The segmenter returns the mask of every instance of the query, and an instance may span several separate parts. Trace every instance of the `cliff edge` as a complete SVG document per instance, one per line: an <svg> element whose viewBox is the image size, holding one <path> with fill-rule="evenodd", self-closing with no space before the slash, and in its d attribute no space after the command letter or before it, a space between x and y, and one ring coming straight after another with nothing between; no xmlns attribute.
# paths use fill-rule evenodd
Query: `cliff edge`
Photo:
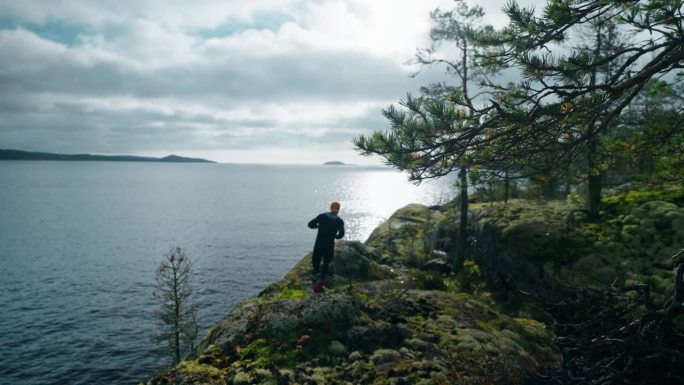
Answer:
<svg viewBox="0 0 684 385"><path fill-rule="evenodd" d="M575 221L576 206L563 202L542 203L523 201L472 205L471 254L457 274L450 273L450 257L454 251L459 217L456 205L429 207L413 204L398 210L389 220L377 227L366 242L338 242L328 291L320 294L309 293L311 255L304 257L282 280L269 286L258 296L242 302L208 332L195 353L149 380L147 384L392 384L508 384L541 383L546 373L558 372L563 362L549 314L505 295L513 287L521 293L542 289L548 292L577 285L597 290L635 282L650 282L655 303L665 303L674 286L672 264L666 257L684 246L684 210L681 189L669 196L632 198L628 203L609 197L605 209L612 211L601 224ZM674 322L684 330L681 316Z"/></svg>

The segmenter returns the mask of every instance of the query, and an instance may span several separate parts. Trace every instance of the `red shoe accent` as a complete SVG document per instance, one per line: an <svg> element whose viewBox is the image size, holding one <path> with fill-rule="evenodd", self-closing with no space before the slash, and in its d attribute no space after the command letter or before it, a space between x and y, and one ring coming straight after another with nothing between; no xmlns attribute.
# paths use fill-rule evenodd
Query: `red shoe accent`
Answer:
<svg viewBox="0 0 684 385"><path fill-rule="evenodd" d="M324 286L326 282L323 280L318 280L314 285L312 290L313 290L314 293L320 293L322 290L323 292L323 286Z"/></svg>

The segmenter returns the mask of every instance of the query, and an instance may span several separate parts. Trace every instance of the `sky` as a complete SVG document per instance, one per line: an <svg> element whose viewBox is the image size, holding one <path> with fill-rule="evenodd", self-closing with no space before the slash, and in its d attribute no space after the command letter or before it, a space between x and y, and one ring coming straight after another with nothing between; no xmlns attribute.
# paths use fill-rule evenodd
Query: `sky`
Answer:
<svg viewBox="0 0 684 385"><path fill-rule="evenodd" d="M405 63L413 58L417 48L429 48L430 10L452 8L455 2L444 0L109 0L0 0L0 148L63 153L124 154L159 156L174 154L231 163L319 164L326 161L337 160L355 164L380 164L380 159L361 157L351 143L353 137L388 128L380 110L431 82L451 80L442 68L425 69L413 79L409 75L418 69ZM485 22L499 29L507 22L500 10L505 1L483 0L477 2L486 12ZM543 0L527 0L520 3L543 5Z"/></svg>

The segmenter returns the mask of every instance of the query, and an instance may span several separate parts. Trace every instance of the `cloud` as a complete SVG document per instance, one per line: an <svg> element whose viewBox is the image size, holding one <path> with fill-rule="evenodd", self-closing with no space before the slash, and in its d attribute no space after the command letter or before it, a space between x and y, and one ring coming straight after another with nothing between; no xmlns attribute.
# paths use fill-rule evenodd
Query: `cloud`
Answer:
<svg viewBox="0 0 684 385"><path fill-rule="evenodd" d="M0 2L0 13L10 19L35 24L44 24L52 22L63 22L95 29L101 29L111 25L126 24L131 21L143 19L152 20L169 29L210 28L231 19L251 21L262 12L288 12L303 2L286 0L253 0L249 1L235 0L216 1L212 0L197 0L190 2L182 0L102 0L95 2L80 0L58 0L47 2L40 0L24 0L20 2Z"/></svg>
<svg viewBox="0 0 684 385"><path fill-rule="evenodd" d="M407 76L412 70L404 65L418 47L428 47L429 11L438 5L449 6L452 2L331 0L307 1L260 0L250 1L109 1L91 2L70 0L50 1L0 2L0 100L0 141L2 147L67 152L146 153L161 151L220 154L229 150L253 154L265 148L269 154L296 153L301 147L320 150L319 159L328 160L329 153L345 153L347 162L357 159L349 141L358 134L386 127L379 110L429 82L445 79L441 69L426 70L417 80Z"/></svg>

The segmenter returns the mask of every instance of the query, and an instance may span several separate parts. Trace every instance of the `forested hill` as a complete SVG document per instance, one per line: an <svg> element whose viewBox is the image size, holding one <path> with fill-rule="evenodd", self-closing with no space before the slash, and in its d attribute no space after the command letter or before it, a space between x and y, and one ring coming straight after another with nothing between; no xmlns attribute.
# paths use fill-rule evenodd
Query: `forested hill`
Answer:
<svg viewBox="0 0 684 385"><path fill-rule="evenodd" d="M161 158L126 155L102 155L80 154L61 154L37 152L31 152L16 150L6 150L0 149L0 160L59 160L82 161L118 161L141 162L163 162L206 163L216 163L209 160L195 158L189 158L171 155Z"/></svg>

